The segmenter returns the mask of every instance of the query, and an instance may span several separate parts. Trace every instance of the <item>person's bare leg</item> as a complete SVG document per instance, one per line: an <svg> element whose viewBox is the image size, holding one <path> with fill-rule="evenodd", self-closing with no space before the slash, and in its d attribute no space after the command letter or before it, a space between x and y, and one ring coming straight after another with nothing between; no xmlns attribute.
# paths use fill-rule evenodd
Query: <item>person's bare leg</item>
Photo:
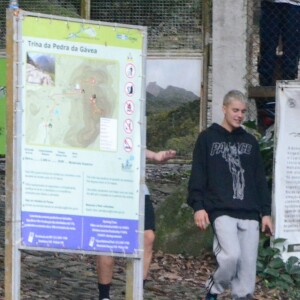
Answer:
<svg viewBox="0 0 300 300"><path fill-rule="evenodd" d="M114 258L111 256L97 256L97 268L98 282L104 284L108 284L112 282L113 272L114 262Z"/></svg>
<svg viewBox="0 0 300 300"><path fill-rule="evenodd" d="M96 264L98 279L99 299L109 299L109 295L110 287L112 281L113 273L114 261L114 257L110 256L97 256L96 260Z"/></svg>
<svg viewBox="0 0 300 300"><path fill-rule="evenodd" d="M144 233L144 275L143 279L146 280L151 262L152 259L153 247L155 236L155 234L153 230L145 230Z"/></svg>

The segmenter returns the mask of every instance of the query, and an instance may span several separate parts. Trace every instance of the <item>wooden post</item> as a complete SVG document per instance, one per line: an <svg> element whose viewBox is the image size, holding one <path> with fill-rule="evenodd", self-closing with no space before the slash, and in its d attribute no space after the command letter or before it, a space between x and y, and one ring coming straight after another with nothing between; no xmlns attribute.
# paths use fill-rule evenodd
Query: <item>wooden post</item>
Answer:
<svg viewBox="0 0 300 300"><path fill-rule="evenodd" d="M132 300L133 298L134 291L133 289L134 273L133 260L131 259L127 259L126 277L126 300Z"/></svg>
<svg viewBox="0 0 300 300"><path fill-rule="evenodd" d="M202 39L203 49L202 72L201 98L200 106L199 127L200 132L206 128L207 124L207 112L208 100L209 78L209 68L210 62L211 42L211 1L202 1L202 24L203 28L202 33L203 34Z"/></svg>
<svg viewBox="0 0 300 300"><path fill-rule="evenodd" d="M142 300L143 298L143 259L127 259L126 280L126 296L125 300Z"/></svg>
<svg viewBox="0 0 300 300"><path fill-rule="evenodd" d="M91 3L91 1L89 0L81 0L81 17L84 19L90 19Z"/></svg>
<svg viewBox="0 0 300 300"><path fill-rule="evenodd" d="M5 232L5 300L20 300L21 262L21 255L17 245L19 241L17 239L16 229L17 213L14 199L15 191L15 176L13 167L14 163L14 156L16 145L16 141L15 137L16 133L15 118L15 103L14 99L17 93L16 80L17 76L16 71L17 47L14 39L17 39L15 29L15 19L14 14L18 12L12 9L7 9L6 36L6 45L7 67L7 122L6 126L7 130L6 168L6 187Z"/></svg>

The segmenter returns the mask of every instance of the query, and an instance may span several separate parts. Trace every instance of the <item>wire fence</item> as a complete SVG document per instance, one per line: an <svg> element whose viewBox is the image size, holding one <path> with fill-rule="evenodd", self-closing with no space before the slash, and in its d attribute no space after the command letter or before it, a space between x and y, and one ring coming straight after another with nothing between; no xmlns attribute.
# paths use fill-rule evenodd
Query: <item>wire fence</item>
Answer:
<svg viewBox="0 0 300 300"><path fill-rule="evenodd" d="M124 1L114 0L108 1L100 0L91 0L91 19L112 22L148 26L148 48L156 50L164 49L173 50L179 50L183 49L187 51L202 51L201 28L201 1L197 0L122 0Z"/></svg>
<svg viewBox="0 0 300 300"><path fill-rule="evenodd" d="M64 16L75 17L80 17L81 0L54 0L50 1L44 0L22 0L18 2L21 9L33 12ZM9 5L10 1L8 0L1 0L0 3L0 49L5 49L6 21L6 9Z"/></svg>
<svg viewBox="0 0 300 300"><path fill-rule="evenodd" d="M249 114L251 119L258 117L259 121L264 120L265 104L271 109L270 114L274 113L274 106L267 104L275 101L275 80L284 80L299 79L300 25L300 0L291 0L286 3L280 3L264 0L247 0L247 27L246 38L248 47L247 60L247 73L246 82L249 98L254 101ZM90 13L91 19L100 21L148 26L148 49L153 51L200 54L205 52L202 42L203 27L202 16L203 10L202 0L90 0ZM51 1L43 0L23 0L18 2L22 9L36 12L73 17L80 17L82 0L55 0ZM0 3L0 49L5 49L5 10L10 0L0 2ZM213 24L206 24L206 26L213 26ZM207 0L211 6L212 1ZM211 84L210 80L206 81Z"/></svg>
<svg viewBox="0 0 300 300"><path fill-rule="evenodd" d="M199 53L202 51L201 28L201 1L197 0L97 0L90 0L90 7L91 8L90 15L92 20L102 21L115 23L146 26L148 27L148 48L154 50L166 49L167 50L182 50ZM25 10L49 14L73 17L80 17L81 7L83 1L77 0L56 0L52 1L42 0L23 0L18 2L21 9ZM10 1L2 1L0 3L0 48L5 49L5 11Z"/></svg>

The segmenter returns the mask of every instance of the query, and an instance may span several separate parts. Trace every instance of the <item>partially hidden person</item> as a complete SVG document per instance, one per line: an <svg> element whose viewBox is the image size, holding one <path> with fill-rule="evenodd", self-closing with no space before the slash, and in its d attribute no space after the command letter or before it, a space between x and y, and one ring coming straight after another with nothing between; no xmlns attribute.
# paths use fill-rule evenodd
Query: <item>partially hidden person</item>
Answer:
<svg viewBox="0 0 300 300"><path fill-rule="evenodd" d="M147 278L148 273L152 258L154 239L155 241L155 219L154 208L151 200L149 190L145 184L145 206L144 229L144 256L143 277L144 283ZM97 256L97 270L98 280L99 300L110 300L110 289L112 284L114 263L114 256ZM176 150L165 150L156 152L146 149L146 159L153 161L160 162L164 162L176 156Z"/></svg>

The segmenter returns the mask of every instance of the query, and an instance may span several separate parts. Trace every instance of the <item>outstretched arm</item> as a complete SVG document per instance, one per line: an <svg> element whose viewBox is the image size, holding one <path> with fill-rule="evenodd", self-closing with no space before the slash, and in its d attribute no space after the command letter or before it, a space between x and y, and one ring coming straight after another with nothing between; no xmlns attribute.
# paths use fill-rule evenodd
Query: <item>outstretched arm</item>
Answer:
<svg viewBox="0 0 300 300"><path fill-rule="evenodd" d="M165 150L157 152L156 152L146 149L146 158L150 160L158 161L159 162L163 162L175 157L176 155L176 151L174 150Z"/></svg>

